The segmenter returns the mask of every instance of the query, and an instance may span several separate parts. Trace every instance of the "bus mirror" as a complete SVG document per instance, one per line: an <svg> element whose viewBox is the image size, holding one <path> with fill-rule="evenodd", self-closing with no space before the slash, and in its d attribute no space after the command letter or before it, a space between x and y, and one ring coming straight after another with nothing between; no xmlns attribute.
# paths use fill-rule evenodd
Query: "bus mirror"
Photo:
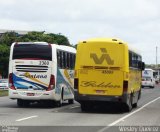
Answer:
<svg viewBox="0 0 160 132"><path fill-rule="evenodd" d="M143 61L142 64L141 69L144 70L145 68L145 63Z"/></svg>
<svg viewBox="0 0 160 132"><path fill-rule="evenodd" d="M145 63L140 61L138 63L138 68L142 70L146 69L145 68Z"/></svg>

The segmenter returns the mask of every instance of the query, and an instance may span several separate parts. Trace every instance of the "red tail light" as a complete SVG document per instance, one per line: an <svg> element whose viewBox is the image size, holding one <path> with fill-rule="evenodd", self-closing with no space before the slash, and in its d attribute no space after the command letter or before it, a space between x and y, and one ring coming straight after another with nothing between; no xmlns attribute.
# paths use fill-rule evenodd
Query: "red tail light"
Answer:
<svg viewBox="0 0 160 132"><path fill-rule="evenodd" d="M16 90L13 83L13 74L11 72L9 75L9 88L15 90Z"/></svg>
<svg viewBox="0 0 160 132"><path fill-rule="evenodd" d="M47 91L53 90L55 87L55 79L54 75L51 75L50 80L49 87L48 85Z"/></svg>
<svg viewBox="0 0 160 132"><path fill-rule="evenodd" d="M128 90L128 81L123 81L123 93L127 92Z"/></svg>

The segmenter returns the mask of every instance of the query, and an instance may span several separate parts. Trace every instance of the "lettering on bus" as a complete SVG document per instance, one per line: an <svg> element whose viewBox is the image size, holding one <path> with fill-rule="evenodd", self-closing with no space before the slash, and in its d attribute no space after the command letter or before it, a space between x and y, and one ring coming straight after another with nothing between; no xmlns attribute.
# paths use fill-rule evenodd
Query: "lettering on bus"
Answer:
<svg viewBox="0 0 160 132"><path fill-rule="evenodd" d="M47 75L38 75L36 74L32 75L26 72L25 74L19 76L23 76L27 78L47 78Z"/></svg>
<svg viewBox="0 0 160 132"><path fill-rule="evenodd" d="M104 48L100 48L100 49L102 53L101 57L99 59L96 53L92 53L90 54L90 58L92 58L94 60L95 64L102 64L105 60L108 64L109 65L113 65L114 63L114 59L113 61L108 53L107 55L107 50Z"/></svg>
<svg viewBox="0 0 160 132"><path fill-rule="evenodd" d="M109 88L121 88L121 86L120 85L112 84L112 82L105 83L105 82L98 83L95 81L82 81L80 86L85 87L96 87Z"/></svg>

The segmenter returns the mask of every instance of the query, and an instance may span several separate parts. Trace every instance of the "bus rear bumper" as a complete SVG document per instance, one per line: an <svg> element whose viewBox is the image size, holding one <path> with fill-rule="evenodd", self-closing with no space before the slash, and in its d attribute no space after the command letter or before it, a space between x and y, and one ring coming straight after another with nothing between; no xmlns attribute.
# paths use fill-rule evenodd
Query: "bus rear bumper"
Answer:
<svg viewBox="0 0 160 132"><path fill-rule="evenodd" d="M120 96L113 96L99 95L93 95L79 94L76 90L75 92L75 100L79 102L80 103L85 101L89 102L87 101L96 101L109 102L113 102L126 103L127 102L128 94L124 94Z"/></svg>
<svg viewBox="0 0 160 132"><path fill-rule="evenodd" d="M12 99L16 99L29 100L33 100L37 101L42 100L55 100L55 101L59 99L59 97L56 93L55 95L55 90L49 91L44 91L46 92L42 91L43 92L39 91L18 91L10 89L9 90L9 98Z"/></svg>

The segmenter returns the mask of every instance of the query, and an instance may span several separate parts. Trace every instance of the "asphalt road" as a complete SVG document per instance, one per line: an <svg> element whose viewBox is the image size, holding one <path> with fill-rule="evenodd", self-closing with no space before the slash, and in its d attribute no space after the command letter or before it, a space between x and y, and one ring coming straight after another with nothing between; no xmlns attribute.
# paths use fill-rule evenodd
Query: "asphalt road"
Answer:
<svg viewBox="0 0 160 132"><path fill-rule="evenodd" d="M76 101L73 105L68 105L67 102L64 102L62 107L58 108L49 108L38 104L34 104L26 108L21 108L17 107L16 100L11 100L7 97L0 97L0 127L1 125L0 131L6 132L10 130L10 131L19 132L37 131L41 132L45 131L46 132L55 131L62 132L60 131L70 132L74 131L81 132L85 132L85 131L89 132L122 131L127 131L132 130L136 131L136 129L140 131L147 129L155 131L160 131L160 85L153 89L149 88L142 88L142 96L138 104L138 107L133 109L130 113L124 112L120 106L116 105L111 105L107 104L105 108L100 106L91 111L87 112L81 112L80 105ZM152 128L146 128L146 126L152 126ZM132 128L131 126L137 126ZM125 126L124 128L121 126Z"/></svg>

